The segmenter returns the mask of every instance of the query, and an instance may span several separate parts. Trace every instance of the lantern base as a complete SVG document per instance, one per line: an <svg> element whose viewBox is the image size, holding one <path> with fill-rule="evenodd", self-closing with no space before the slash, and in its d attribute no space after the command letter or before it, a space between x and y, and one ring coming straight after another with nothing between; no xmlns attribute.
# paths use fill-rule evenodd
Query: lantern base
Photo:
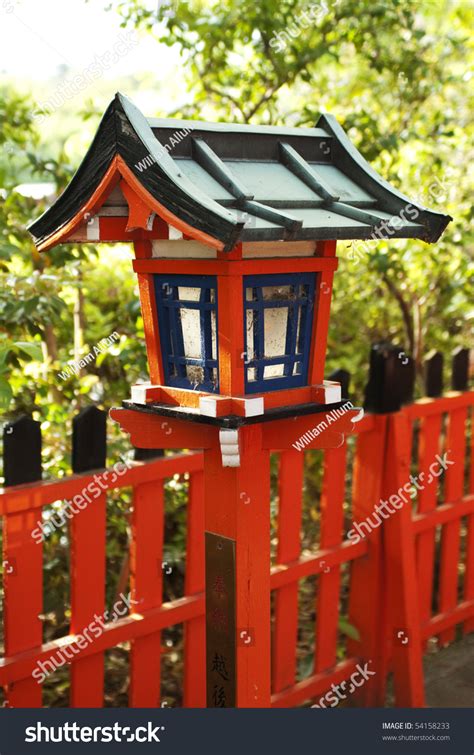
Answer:
<svg viewBox="0 0 474 755"><path fill-rule="evenodd" d="M189 410L159 406L135 406L130 402L126 402L124 407L111 409L110 415L130 436L132 444L137 448L198 449L220 448L223 466L240 466L241 439L255 432L259 433L261 450L275 451L293 449L301 451L317 448L336 448L342 444L346 435L354 432L354 423L361 421L364 415L364 409L354 408L348 400L344 405L339 403L331 408L319 405L298 406L299 416L289 406L285 409L269 410L264 417L253 418L233 416L215 418L194 414Z"/></svg>
<svg viewBox="0 0 474 755"><path fill-rule="evenodd" d="M258 415L245 417L233 414L215 417L202 414L197 409L186 407L171 406L168 404L150 403L146 405L135 403L129 400L122 401L122 408L139 412L184 420L226 429L235 429L239 427L308 415L324 413L326 414L341 409L353 408L352 403L348 400L339 401L331 404L307 403L282 407L271 408Z"/></svg>

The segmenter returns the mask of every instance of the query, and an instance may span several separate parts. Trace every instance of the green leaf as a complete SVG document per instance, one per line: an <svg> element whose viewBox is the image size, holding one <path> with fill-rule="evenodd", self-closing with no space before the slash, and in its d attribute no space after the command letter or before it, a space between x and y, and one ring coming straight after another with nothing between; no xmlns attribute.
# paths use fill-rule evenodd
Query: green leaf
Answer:
<svg viewBox="0 0 474 755"><path fill-rule="evenodd" d="M13 397L13 392L11 387L7 380L0 378L0 407L5 410L9 407L11 400Z"/></svg>
<svg viewBox="0 0 474 755"><path fill-rule="evenodd" d="M360 635L358 630L344 618L340 616L338 623L339 631L352 639L358 641L360 640Z"/></svg>
<svg viewBox="0 0 474 755"><path fill-rule="evenodd" d="M11 350L11 346L8 346L0 348L0 368L4 366L6 362L8 356Z"/></svg>
<svg viewBox="0 0 474 755"><path fill-rule="evenodd" d="M43 354L42 349L40 345L36 343L26 342L16 342L17 348L29 356L31 360L38 361L43 361Z"/></svg>
<svg viewBox="0 0 474 755"><path fill-rule="evenodd" d="M301 679L307 678L313 673L314 665L314 652L306 655L299 661L298 666L299 675Z"/></svg>

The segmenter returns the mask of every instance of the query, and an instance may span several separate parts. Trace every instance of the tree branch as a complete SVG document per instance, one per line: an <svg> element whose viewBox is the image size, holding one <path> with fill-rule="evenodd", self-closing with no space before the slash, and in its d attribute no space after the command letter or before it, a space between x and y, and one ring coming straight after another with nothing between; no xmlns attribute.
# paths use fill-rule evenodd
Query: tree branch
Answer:
<svg viewBox="0 0 474 755"><path fill-rule="evenodd" d="M404 298L401 292L389 277L385 271L382 275L382 279L386 285L389 291L398 303L402 314L402 318L404 323L410 352L413 355L415 351L415 343L413 321L412 313L411 313L409 305Z"/></svg>

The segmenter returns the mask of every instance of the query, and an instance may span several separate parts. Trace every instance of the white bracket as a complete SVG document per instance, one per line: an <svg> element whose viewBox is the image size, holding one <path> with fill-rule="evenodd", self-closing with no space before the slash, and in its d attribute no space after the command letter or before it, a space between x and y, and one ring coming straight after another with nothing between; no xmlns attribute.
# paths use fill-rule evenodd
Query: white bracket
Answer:
<svg viewBox="0 0 474 755"><path fill-rule="evenodd" d="M150 383L140 383L131 386L131 399L132 403L141 404L145 405L149 402L158 399L160 391L160 386L154 385Z"/></svg>
<svg viewBox="0 0 474 755"><path fill-rule="evenodd" d="M100 240L100 233L99 216L93 216L87 219L86 231L87 241L96 241Z"/></svg>
<svg viewBox="0 0 474 755"><path fill-rule="evenodd" d="M218 402L227 399L227 403L229 403L229 397L218 397L205 395L207 396L199 396L199 409L201 414L206 416L217 417L218 415ZM250 417L262 415L264 412L264 397L256 397L251 399L245 398L243 399L239 398L235 400L239 402L240 407L243 407L245 417ZM229 411L229 414L235 412Z"/></svg>
<svg viewBox="0 0 474 755"><path fill-rule="evenodd" d="M249 417L262 415L264 412L264 397L257 397L249 399L248 398L244 399L244 405L245 417Z"/></svg>
<svg viewBox="0 0 474 755"><path fill-rule="evenodd" d="M313 399L319 403L326 404L336 403L341 401L341 386L339 382L324 380L322 384L312 386Z"/></svg>
<svg viewBox="0 0 474 755"><path fill-rule="evenodd" d="M213 417L217 417L217 399L211 396L199 396L199 410L202 415Z"/></svg>
<svg viewBox="0 0 474 755"><path fill-rule="evenodd" d="M239 430L235 429L230 430L228 429L221 429L219 432L219 438L222 457L222 463L223 467L240 467L239 439Z"/></svg>

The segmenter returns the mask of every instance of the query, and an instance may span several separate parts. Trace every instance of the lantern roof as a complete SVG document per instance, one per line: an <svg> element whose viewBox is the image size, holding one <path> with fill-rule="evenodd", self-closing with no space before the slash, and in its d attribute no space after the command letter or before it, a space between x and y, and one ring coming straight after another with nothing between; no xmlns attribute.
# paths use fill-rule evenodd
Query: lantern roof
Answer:
<svg viewBox="0 0 474 755"><path fill-rule="evenodd" d="M405 196L376 173L357 150L335 118L328 114L321 115L315 128L291 128L203 122L194 120L146 118L129 99L118 93L107 108L92 143L81 164L65 190L47 211L29 227L38 248L43 250L68 240L77 224L97 212L119 180L125 181L154 213L190 236L225 251L232 249L237 242L260 241L344 239L417 238L431 243L438 239L452 217L430 210Z"/></svg>

